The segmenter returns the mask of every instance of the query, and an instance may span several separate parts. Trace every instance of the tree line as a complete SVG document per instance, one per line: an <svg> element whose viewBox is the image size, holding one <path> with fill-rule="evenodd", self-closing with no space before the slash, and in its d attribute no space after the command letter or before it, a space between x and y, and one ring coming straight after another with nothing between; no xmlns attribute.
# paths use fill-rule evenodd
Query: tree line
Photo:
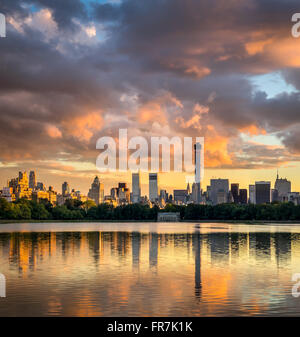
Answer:
<svg viewBox="0 0 300 337"><path fill-rule="evenodd" d="M265 220L277 221L300 220L300 206L297 206L292 203L275 203L259 205L248 204L244 205L235 204L203 205L190 204L186 206L167 204L164 209L160 210L157 206L151 208L147 205L137 204L122 205L117 207L107 204L100 204L97 207L93 201L82 202L77 200L67 200L64 205L58 206L51 205L47 200L43 200L38 203L32 200L20 199L18 201L10 203L6 199L0 198L0 219L5 220L108 220L127 220L156 221L158 212L179 212L181 220L238 220L242 221Z"/></svg>
<svg viewBox="0 0 300 337"><path fill-rule="evenodd" d="M159 208L156 206L151 208L147 205L135 204L124 205L115 207L109 204L101 204L96 206L94 202L90 200L86 202L70 199L66 200L65 205L54 206L46 200L41 200L39 203L35 201L24 199L20 199L15 202L10 203L6 199L0 198L0 219L5 220L86 220L147 220L156 221Z"/></svg>

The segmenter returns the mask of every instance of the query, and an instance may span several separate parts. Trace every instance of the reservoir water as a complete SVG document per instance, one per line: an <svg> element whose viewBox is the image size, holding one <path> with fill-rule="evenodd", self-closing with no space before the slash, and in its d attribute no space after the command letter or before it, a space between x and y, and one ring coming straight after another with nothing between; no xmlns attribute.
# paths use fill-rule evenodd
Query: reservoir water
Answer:
<svg viewBox="0 0 300 337"><path fill-rule="evenodd" d="M35 223L33 224L0 224L0 273L6 278L6 297L0 298L0 316L271 316L300 316L300 297L292 297L292 288L295 283L292 279L293 274L300 273L300 225L282 225L275 224L257 225L214 223Z"/></svg>

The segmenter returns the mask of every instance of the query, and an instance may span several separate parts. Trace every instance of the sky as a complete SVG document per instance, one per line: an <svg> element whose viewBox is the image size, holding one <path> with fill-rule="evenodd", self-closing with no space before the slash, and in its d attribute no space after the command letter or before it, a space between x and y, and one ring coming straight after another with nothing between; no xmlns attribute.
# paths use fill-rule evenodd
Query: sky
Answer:
<svg viewBox="0 0 300 337"><path fill-rule="evenodd" d="M96 148L97 139L104 136L118 137L119 128L127 128L130 136L188 136L205 138L205 162L204 189L212 177L229 178L231 183L239 182L243 189L257 180L275 180L277 172L292 181L292 191L300 191L300 113L299 109L300 91L300 40L291 35L291 16L300 10L299 0L135 0L112 1L48 0L0 0L0 12L6 15L7 37L0 40L0 186L5 186L8 179L16 176L19 171L35 169L39 180L60 190L63 182L68 181L71 187L86 193L95 175L98 174L108 194L110 187L121 181L131 182L130 173L98 173L95 164L99 152ZM160 177L160 186L169 190L186 187L186 174L164 173ZM147 194L147 173L142 175L142 193Z"/></svg>

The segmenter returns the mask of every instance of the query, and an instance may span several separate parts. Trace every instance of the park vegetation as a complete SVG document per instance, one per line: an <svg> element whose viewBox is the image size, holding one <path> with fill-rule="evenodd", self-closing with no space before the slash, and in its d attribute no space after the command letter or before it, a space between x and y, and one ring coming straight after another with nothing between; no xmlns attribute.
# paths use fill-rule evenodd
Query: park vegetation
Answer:
<svg viewBox="0 0 300 337"><path fill-rule="evenodd" d="M244 205L236 204L202 205L190 204L186 206L167 204L164 209L160 209L156 206L150 208L149 205L135 204L122 205L117 207L107 204L100 204L97 207L93 201L82 202L77 200L67 200L64 205L58 206L53 206L46 200L39 202L23 199L10 203L6 199L0 198L0 220L7 220L91 220L120 221L124 220L149 221L156 221L158 212L179 212L181 220L191 221L206 220L243 221L253 221L257 220L270 221L295 221L300 220L300 206L297 206L292 203L275 203L258 205L248 204Z"/></svg>

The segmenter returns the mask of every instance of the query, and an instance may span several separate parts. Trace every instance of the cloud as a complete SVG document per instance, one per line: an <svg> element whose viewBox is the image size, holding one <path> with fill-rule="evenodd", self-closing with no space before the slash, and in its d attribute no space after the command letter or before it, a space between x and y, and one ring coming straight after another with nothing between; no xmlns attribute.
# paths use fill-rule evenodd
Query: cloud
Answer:
<svg viewBox="0 0 300 337"><path fill-rule="evenodd" d="M79 156L83 162L93 163L97 155L95 147L96 139L103 135L117 136L119 127L127 127L132 135L150 136L154 131L183 136L204 136L206 140L206 159L209 167L220 168L229 167L238 168L270 166L298 159L299 145L299 102L300 79L298 50L300 42L290 37L291 13L297 9L298 1L214 0L192 1L172 0L126 0L115 3L93 3L89 8L80 0L52 1L48 0L16 1L3 0L3 10L8 16L8 39L1 39L0 116L0 161L57 159L60 151L70 153L70 159ZM281 73L286 82L293 84L297 91L289 94L284 93L270 99L265 92L256 92L250 80L251 74L275 72ZM285 149L278 149L248 145L240 141L240 133L265 134L277 132Z"/></svg>
<svg viewBox="0 0 300 337"><path fill-rule="evenodd" d="M61 132L56 126L52 125L48 125L47 127L46 125L46 131L51 138L62 138L62 134Z"/></svg>

